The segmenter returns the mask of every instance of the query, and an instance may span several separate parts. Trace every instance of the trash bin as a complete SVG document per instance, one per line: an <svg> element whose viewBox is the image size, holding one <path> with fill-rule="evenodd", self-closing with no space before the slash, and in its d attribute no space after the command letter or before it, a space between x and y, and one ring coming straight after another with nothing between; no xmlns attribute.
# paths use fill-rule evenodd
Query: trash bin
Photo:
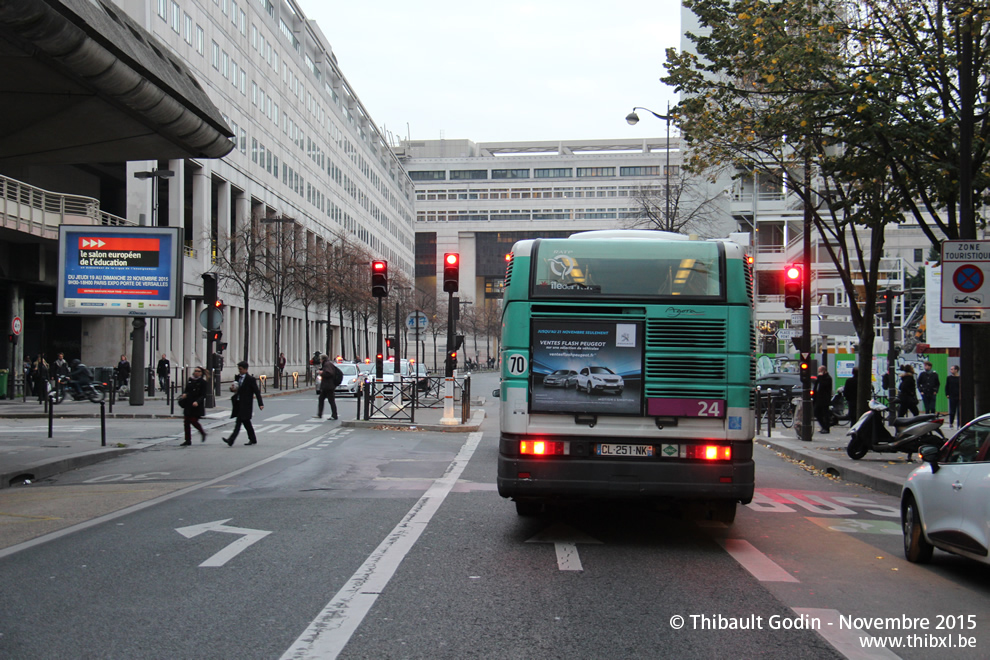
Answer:
<svg viewBox="0 0 990 660"><path fill-rule="evenodd" d="M8 382L8 372L4 371L0 373L0 399L7 398Z"/></svg>

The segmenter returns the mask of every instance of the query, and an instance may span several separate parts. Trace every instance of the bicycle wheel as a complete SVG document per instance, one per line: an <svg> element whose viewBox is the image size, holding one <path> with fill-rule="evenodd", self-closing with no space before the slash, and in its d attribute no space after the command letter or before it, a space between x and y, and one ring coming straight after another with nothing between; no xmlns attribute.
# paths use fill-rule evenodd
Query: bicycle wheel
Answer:
<svg viewBox="0 0 990 660"><path fill-rule="evenodd" d="M778 418L781 424L786 428L791 428L793 424L795 407L793 404L788 403L782 405Z"/></svg>

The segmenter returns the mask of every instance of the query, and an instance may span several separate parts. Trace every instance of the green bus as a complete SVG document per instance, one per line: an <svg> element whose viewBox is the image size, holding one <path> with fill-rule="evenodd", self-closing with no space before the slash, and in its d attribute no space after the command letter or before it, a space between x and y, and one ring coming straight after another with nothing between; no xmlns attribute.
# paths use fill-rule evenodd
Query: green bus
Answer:
<svg viewBox="0 0 990 660"><path fill-rule="evenodd" d="M697 240L663 231L610 230L577 233L565 239L524 240L514 244L506 272L502 317L500 435L497 482L499 495L514 500L518 515L537 515L548 501L606 499L643 500L682 506L708 519L732 523L738 503L750 503L754 492L753 440L755 425L753 394L756 343L752 263L744 246L727 239Z"/></svg>

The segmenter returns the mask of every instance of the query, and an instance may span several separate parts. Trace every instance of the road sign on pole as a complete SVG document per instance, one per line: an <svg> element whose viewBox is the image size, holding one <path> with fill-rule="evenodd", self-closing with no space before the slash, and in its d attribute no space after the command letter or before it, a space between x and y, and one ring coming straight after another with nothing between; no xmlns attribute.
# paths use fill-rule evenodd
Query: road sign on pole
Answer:
<svg viewBox="0 0 990 660"><path fill-rule="evenodd" d="M990 274L990 241L947 241L942 242L941 319L942 323L990 323L990 284L987 279Z"/></svg>

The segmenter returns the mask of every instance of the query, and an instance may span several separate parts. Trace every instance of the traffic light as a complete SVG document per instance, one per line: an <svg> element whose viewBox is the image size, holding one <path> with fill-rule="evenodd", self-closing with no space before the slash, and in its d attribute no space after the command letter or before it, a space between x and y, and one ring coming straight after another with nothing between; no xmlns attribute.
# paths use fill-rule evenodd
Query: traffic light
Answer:
<svg viewBox="0 0 990 660"><path fill-rule="evenodd" d="M892 322L893 318L893 313L894 299L889 289L879 292L877 304L877 316L883 323L888 324Z"/></svg>
<svg viewBox="0 0 990 660"><path fill-rule="evenodd" d="M387 261L383 260L372 261L372 295L379 298L387 297L388 293L388 270Z"/></svg>
<svg viewBox="0 0 990 660"><path fill-rule="evenodd" d="M218 353L223 353L226 349L229 343L225 342L219 342L217 345L217 349L216 349Z"/></svg>
<svg viewBox="0 0 990 660"><path fill-rule="evenodd" d="M385 340L387 349L392 347L392 339L390 338L386 338Z"/></svg>
<svg viewBox="0 0 990 660"><path fill-rule="evenodd" d="M446 292L457 292L459 289L459 253L445 253L443 259L443 290Z"/></svg>
<svg viewBox="0 0 990 660"><path fill-rule="evenodd" d="M453 347L453 349L455 352L461 348L463 344L465 339L464 335L456 335Z"/></svg>
<svg viewBox="0 0 990 660"><path fill-rule="evenodd" d="M222 336L222 331L218 330L213 330L211 333L211 338L214 342L218 342L221 340Z"/></svg>
<svg viewBox="0 0 990 660"><path fill-rule="evenodd" d="M802 309L802 296L804 283L803 270L803 266L796 264L791 264L786 267L784 273L784 303L787 308L794 310Z"/></svg>
<svg viewBox="0 0 990 660"><path fill-rule="evenodd" d="M202 273L203 285L203 289L204 301L207 307L214 307L217 300L217 283L215 274L211 273Z"/></svg>
<svg viewBox="0 0 990 660"><path fill-rule="evenodd" d="M213 306L218 310L222 310L224 305L224 301L221 299L216 299Z"/></svg>

